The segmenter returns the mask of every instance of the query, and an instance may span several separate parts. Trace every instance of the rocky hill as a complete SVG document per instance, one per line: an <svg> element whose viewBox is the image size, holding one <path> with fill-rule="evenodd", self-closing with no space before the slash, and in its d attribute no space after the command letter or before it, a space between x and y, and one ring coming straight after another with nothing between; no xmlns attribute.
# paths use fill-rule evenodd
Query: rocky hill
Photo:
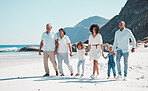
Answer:
<svg viewBox="0 0 148 91"><path fill-rule="evenodd" d="M148 36L148 0L128 0L127 2L120 12L119 15L117 15L111 19L108 23L101 28L100 32L103 38L103 41L106 43L110 43L112 44L114 39L114 35L117 30L119 29L118 25L121 20L125 21L126 25L126 27L130 29L133 33L136 39L136 40L140 40L143 39L143 38Z"/></svg>

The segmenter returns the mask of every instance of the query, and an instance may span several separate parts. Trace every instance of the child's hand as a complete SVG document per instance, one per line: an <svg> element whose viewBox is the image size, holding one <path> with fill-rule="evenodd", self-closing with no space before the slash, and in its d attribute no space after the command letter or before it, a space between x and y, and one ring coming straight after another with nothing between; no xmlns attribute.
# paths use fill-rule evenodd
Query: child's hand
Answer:
<svg viewBox="0 0 148 91"><path fill-rule="evenodd" d="M112 55L115 55L115 52L112 52Z"/></svg>
<svg viewBox="0 0 148 91"><path fill-rule="evenodd" d="M89 53L85 53L86 57L88 54Z"/></svg>

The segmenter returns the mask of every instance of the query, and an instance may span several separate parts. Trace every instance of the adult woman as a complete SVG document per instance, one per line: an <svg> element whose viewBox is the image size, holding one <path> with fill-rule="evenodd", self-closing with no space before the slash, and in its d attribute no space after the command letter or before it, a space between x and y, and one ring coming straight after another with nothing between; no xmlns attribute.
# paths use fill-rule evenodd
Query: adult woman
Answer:
<svg viewBox="0 0 148 91"><path fill-rule="evenodd" d="M73 75L73 71L72 67L69 62L70 61L69 52L70 49L70 56L72 56L72 50L69 37L65 35L66 33L62 27L60 30L59 28L59 33L60 35L58 39L58 50L57 54L58 64L59 72L61 75L59 76L64 76L62 65L62 60L64 60L64 62L68 67L68 68L70 71L71 77Z"/></svg>
<svg viewBox="0 0 148 91"><path fill-rule="evenodd" d="M102 37L99 33L99 29L100 30L98 25L97 24L93 24L92 26L91 24L90 31L90 32L93 34L89 36L89 42L88 49L86 54L87 56L89 49L90 51L90 60L93 60L93 74L89 77L94 78L95 72L97 72L96 78L99 74L98 63L98 61L101 56L101 53L103 57L104 55L103 50Z"/></svg>

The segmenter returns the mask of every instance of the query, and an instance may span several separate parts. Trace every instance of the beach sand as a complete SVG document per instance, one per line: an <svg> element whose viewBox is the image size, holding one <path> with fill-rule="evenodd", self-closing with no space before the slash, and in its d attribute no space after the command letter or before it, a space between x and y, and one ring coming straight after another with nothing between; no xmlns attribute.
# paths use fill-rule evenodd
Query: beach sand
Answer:
<svg viewBox="0 0 148 91"><path fill-rule="evenodd" d="M0 59L0 91L53 91L51 90L58 91L81 91L91 91L89 90L96 91L94 90L101 91L113 91L111 90L118 91L148 91L148 48L138 47L140 48L137 48L135 53L130 53L129 60L128 77L127 81L122 81L124 80L117 81L113 79L112 70L111 73L111 79L106 79L107 77L107 62L108 60L101 57L99 61L99 68L100 74L98 78L96 79L90 79L90 75L92 74L92 63L93 62L89 61L89 57L86 57L85 70L85 76L81 78L79 77L70 76L70 73L66 65L63 62L63 66L64 72L66 76L62 77L58 76L55 76L55 72L49 60L50 75L52 76L46 77L41 77L45 74L44 69L43 63L42 56L38 56L38 53L34 53L31 55L35 55L38 57L29 58L29 56L26 60L26 57L22 59L21 58L15 59L11 59L11 57L8 61L7 58L11 56L6 57L6 58L1 56ZM78 60L76 57L72 57L70 62L73 67L74 73L75 75L77 71L77 66ZM121 62L122 66L122 73L123 71L123 57ZM7 54L1 53L1 55L5 55ZM105 55L107 54L106 52Z"/></svg>

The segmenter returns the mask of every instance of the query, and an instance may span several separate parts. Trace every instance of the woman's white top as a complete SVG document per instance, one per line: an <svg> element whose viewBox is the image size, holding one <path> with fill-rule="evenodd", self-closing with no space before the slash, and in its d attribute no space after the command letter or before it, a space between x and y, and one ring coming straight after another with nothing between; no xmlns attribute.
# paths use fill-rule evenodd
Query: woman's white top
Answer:
<svg viewBox="0 0 148 91"><path fill-rule="evenodd" d="M72 43L71 42L68 36L64 35L65 36L61 38L59 35L58 42L59 44L58 49L58 53L68 53L69 51L68 43Z"/></svg>
<svg viewBox="0 0 148 91"><path fill-rule="evenodd" d="M99 46L103 43L102 38L102 36L98 33L94 39L92 35L89 36L89 44L91 45L90 54L90 60L94 60L98 61L101 56L101 46ZM101 44L97 46L97 49L96 46L92 46L92 45L96 45L97 44Z"/></svg>
<svg viewBox="0 0 148 91"><path fill-rule="evenodd" d="M77 49L78 59L81 60L85 60L85 49L80 49L82 50Z"/></svg>

